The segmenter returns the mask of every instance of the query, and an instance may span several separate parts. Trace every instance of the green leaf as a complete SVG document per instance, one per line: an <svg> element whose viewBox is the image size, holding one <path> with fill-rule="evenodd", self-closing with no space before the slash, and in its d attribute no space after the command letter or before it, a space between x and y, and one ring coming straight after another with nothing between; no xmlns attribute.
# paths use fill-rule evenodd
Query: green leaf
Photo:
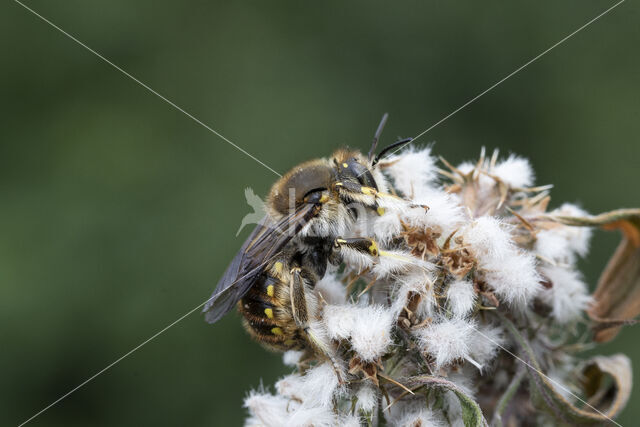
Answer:
<svg viewBox="0 0 640 427"><path fill-rule="evenodd" d="M451 391L457 396L462 408L462 416L465 427L489 426L483 415L480 407L472 398L467 395L457 386L452 382L442 377L426 375L412 377L405 381L412 387L423 385L428 388L441 389Z"/></svg>

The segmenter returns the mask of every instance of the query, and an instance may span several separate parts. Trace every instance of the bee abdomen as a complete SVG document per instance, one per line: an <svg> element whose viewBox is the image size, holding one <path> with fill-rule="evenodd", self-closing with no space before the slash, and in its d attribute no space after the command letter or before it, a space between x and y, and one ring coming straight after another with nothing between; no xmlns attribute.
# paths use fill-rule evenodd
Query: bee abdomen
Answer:
<svg viewBox="0 0 640 427"><path fill-rule="evenodd" d="M258 341L269 348L276 350L285 350L297 348L301 346L295 323L290 312L286 307L290 304L288 296L288 286L279 280L267 274L263 274L256 283L238 303L238 309L243 316L245 329Z"/></svg>

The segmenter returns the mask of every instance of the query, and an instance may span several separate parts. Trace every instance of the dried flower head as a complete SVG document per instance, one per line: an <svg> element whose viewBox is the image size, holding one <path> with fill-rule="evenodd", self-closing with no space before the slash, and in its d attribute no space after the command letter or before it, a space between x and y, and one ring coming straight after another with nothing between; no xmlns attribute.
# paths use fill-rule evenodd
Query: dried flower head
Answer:
<svg viewBox="0 0 640 427"><path fill-rule="evenodd" d="M500 161L497 151L487 158L483 149L478 161L454 166L442 158L440 169L429 148L411 149L387 159L381 164L390 190L402 198L386 207L383 214L361 217L350 232L352 236L371 235L380 243L380 256L368 256L356 251L343 253L343 269L330 269L314 290L321 303L312 325L313 333L333 355L333 360L312 360L303 352L286 352L284 362L297 370L276 383L276 395L263 390L250 393L244 402L250 413L247 425L282 426L380 425L384 422L398 426L486 425L488 419L497 425L568 423L573 424L599 423L617 416L629 397L631 371L629 359L621 355L582 360L575 355L592 341L583 324L610 331L637 315L637 310L590 297L575 260L586 255L592 226L606 226L626 229L630 249L611 262L627 265L640 244L640 213L636 209L593 217L569 203L548 212L550 186L534 186L534 174L528 160L513 155ZM636 275L629 284L611 273L604 285L638 290ZM594 313L624 313L624 319L599 319Z"/></svg>

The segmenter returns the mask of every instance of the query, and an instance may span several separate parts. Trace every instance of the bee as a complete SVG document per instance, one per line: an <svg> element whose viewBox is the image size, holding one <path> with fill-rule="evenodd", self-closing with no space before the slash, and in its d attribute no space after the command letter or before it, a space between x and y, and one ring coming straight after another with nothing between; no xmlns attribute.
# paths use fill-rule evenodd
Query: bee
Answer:
<svg viewBox="0 0 640 427"><path fill-rule="evenodd" d="M326 353L326 349L310 331L309 324L318 309L316 297L312 291L317 281L323 277L329 263L337 265L341 262L340 250L345 247L376 257L380 254L375 240L366 237L342 238L357 219L357 210L353 209L353 204L381 213L380 201L397 197L383 191L384 178L376 166L380 158L393 149L409 143L411 138L400 140L386 147L376 156L375 149L388 116L385 113L376 131L367 157L356 151L340 149L327 158L311 160L294 167L273 185L267 199L267 214L249 236L224 273L211 297L204 306L205 318L210 323L215 323L236 305L243 318L243 325L250 335L267 348L278 351L309 349L316 353Z"/></svg>

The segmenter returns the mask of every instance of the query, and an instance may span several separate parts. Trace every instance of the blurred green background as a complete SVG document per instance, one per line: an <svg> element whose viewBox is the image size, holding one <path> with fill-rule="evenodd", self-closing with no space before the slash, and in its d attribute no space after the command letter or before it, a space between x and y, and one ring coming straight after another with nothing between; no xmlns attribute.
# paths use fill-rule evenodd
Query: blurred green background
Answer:
<svg viewBox="0 0 640 427"><path fill-rule="evenodd" d="M15 426L205 300L249 231L235 237L241 218L250 211L243 194L247 185L263 196L277 177L12 1L0 5L0 118L0 424ZM366 150L382 112L391 113L384 140L416 135L614 3L601 1L535 2L341 2L83 1L49 2L38 0L27 4L281 173L303 160L328 154L345 143ZM482 145L530 157L541 184L555 183L552 203L577 202L591 212L638 205L640 110L640 4L627 2L421 138L421 144L436 141L435 152L454 162L475 158ZM247 338L235 313L212 327L196 312L34 420L32 425L239 425L244 418L243 395L263 381L267 386L287 371L278 354L270 354ZM581 263L592 287L619 238L616 234L597 233L589 259ZM601 353L627 352L640 372L640 328L628 328L612 343L600 348ZM619 422L630 426L640 418L639 385Z"/></svg>

